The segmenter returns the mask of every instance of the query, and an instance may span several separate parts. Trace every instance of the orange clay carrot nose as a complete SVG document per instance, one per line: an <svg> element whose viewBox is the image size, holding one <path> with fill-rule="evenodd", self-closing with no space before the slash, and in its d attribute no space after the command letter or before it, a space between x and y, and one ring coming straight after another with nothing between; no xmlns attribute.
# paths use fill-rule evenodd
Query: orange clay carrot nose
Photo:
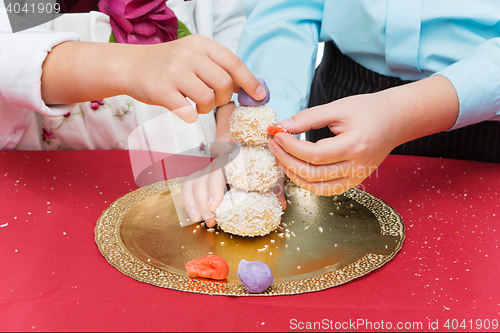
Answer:
<svg viewBox="0 0 500 333"><path fill-rule="evenodd" d="M271 135L273 136L280 132L289 133L288 130L285 129L279 126L270 126L267 128L267 132Z"/></svg>
<svg viewBox="0 0 500 333"><path fill-rule="evenodd" d="M188 275L206 278L217 280L223 280L227 278L229 272L229 268L226 260L222 257L215 255L207 255L207 256L200 258L195 259L187 262L185 267Z"/></svg>

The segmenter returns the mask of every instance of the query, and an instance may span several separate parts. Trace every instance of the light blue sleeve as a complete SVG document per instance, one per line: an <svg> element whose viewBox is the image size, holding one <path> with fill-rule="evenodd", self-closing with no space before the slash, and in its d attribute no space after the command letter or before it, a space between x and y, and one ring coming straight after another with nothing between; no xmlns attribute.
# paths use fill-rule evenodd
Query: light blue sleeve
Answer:
<svg viewBox="0 0 500 333"><path fill-rule="evenodd" d="M458 95L460 107L459 116L455 124L452 129L460 128L472 124L487 120L496 120L500 121L500 38L494 38L482 44L469 56L436 73L445 76L453 85Z"/></svg>
<svg viewBox="0 0 500 333"><path fill-rule="evenodd" d="M269 105L276 110L279 120L289 118L307 106L312 79L314 72L323 6L323 0L292 1L282 0L245 0L245 7L247 21L240 40L237 54L257 77L264 78L270 90L270 100Z"/></svg>

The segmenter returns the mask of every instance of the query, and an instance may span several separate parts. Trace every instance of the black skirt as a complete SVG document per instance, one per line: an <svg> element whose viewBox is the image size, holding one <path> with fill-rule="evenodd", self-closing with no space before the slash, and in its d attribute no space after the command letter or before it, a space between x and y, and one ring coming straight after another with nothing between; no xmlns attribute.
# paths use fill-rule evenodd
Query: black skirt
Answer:
<svg viewBox="0 0 500 333"><path fill-rule="evenodd" d="M309 102L309 107L325 104L344 97L360 94L377 92L385 89L402 85L410 82L376 73L362 66L343 54L331 41L325 44L323 60L317 69L313 80ZM408 142L397 147L391 152L394 154L411 155L471 160L487 162L500 162L500 121L485 121L454 130L442 132L431 135ZM309 131L306 135L307 140L315 142L323 138L334 136L327 126L325 128Z"/></svg>

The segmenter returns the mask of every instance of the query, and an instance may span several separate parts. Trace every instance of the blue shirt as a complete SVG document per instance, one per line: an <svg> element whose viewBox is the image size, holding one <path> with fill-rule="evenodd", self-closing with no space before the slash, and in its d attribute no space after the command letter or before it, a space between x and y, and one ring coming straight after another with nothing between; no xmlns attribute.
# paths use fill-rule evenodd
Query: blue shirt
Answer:
<svg viewBox="0 0 500 333"><path fill-rule="evenodd" d="M500 1L496 0L306 0L299 1L281 0L245 0L247 20L239 45L238 54L256 76L264 78L270 89L271 99L269 105L277 111L280 120L290 117L307 106L310 88L314 72L318 41L333 41L343 53L365 67L380 74L398 77L405 80L418 80L438 73L448 78L455 88L459 99L460 111L454 129L485 120L500 120Z"/></svg>

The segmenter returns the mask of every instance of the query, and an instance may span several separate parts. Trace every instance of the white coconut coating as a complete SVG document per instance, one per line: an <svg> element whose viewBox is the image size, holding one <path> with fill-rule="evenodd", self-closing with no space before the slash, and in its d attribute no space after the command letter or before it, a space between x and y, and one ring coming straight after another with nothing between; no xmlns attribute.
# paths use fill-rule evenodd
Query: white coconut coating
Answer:
<svg viewBox="0 0 500 333"><path fill-rule="evenodd" d="M233 188L225 194L223 200L215 212L215 218L220 228L226 232L233 234L244 236L262 236L268 234L277 228L281 221L282 210L278 199L275 194L269 191L264 193L254 192L248 192Z"/></svg>
<svg viewBox="0 0 500 333"><path fill-rule="evenodd" d="M226 175L228 183L240 189L247 191L253 191L264 192L268 190L276 184L280 173L275 155L265 146L241 146L233 151L229 156L229 161L225 168Z"/></svg>
<svg viewBox="0 0 500 333"><path fill-rule="evenodd" d="M230 132L237 142L248 145L266 145L270 138L270 136L267 131L267 127L276 125L277 121L277 115L273 108L266 105L252 107L244 106L237 107L232 113L230 119Z"/></svg>

